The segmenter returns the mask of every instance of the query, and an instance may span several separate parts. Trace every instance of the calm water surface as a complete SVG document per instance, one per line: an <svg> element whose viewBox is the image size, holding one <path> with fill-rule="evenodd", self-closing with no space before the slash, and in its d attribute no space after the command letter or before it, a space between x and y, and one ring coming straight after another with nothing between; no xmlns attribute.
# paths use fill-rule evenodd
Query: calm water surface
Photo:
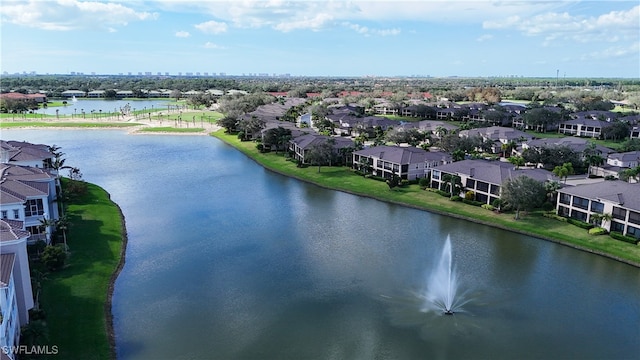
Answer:
<svg viewBox="0 0 640 360"><path fill-rule="evenodd" d="M2 132L2 138L61 145L69 165L80 167L86 180L103 186L124 211L129 237L126 264L116 284L113 307L118 359L467 359L638 359L640 351L640 269L537 239L445 217L320 188L268 172L237 151L210 137L128 135L117 130L14 130ZM421 299L428 273L433 266L448 234L452 237L454 261L460 277L474 297L463 313L450 316L423 312Z"/></svg>

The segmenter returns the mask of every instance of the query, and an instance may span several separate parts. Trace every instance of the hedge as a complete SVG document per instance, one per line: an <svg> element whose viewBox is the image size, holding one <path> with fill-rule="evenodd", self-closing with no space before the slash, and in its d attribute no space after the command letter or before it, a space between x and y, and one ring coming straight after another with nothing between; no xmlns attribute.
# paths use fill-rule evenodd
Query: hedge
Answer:
<svg viewBox="0 0 640 360"><path fill-rule="evenodd" d="M475 206L480 206L485 205L485 203L478 201L471 200L464 198L466 199L462 199L462 201L463 203Z"/></svg>
<svg viewBox="0 0 640 360"><path fill-rule="evenodd" d="M640 240L634 237L623 235L622 233L613 231L611 233L610 231L610 236L615 239L618 240L624 241L632 244L637 245Z"/></svg>
<svg viewBox="0 0 640 360"><path fill-rule="evenodd" d="M588 230L594 227L594 226L595 225L578 220L571 218L567 218L567 222L574 225L584 229L586 229Z"/></svg>

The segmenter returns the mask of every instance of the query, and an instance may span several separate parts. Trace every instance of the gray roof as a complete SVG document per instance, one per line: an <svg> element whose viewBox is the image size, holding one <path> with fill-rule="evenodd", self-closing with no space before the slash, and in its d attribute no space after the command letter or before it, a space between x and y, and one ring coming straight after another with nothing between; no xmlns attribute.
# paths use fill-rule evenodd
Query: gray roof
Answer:
<svg viewBox="0 0 640 360"><path fill-rule="evenodd" d="M409 147L389 146L383 145L385 146L377 146L368 148L354 152L354 154L367 157L374 157L397 164L409 164L424 163L427 159L427 151L416 147Z"/></svg>
<svg viewBox="0 0 640 360"><path fill-rule="evenodd" d="M580 197L606 201L638 211L640 211L640 183L629 183L622 181L604 181L600 182L569 187L558 190L559 193L564 193Z"/></svg>
<svg viewBox="0 0 640 360"><path fill-rule="evenodd" d="M554 175L549 171L542 169L516 169L513 164L499 161L475 160L464 160L440 166L437 169L447 173L456 173L461 175L465 175L474 179L483 181L494 184L500 185L509 178L516 178L523 175L542 182L547 181L554 180Z"/></svg>
<svg viewBox="0 0 640 360"><path fill-rule="evenodd" d="M526 140L531 140L533 137L527 133L513 128L508 127L496 126L490 126L492 127L474 128L476 129L463 130L459 132L460 136L474 136L478 135L486 139L497 140L518 141L522 138Z"/></svg>
<svg viewBox="0 0 640 360"><path fill-rule="evenodd" d="M526 142L527 146L534 148L535 147L549 147L564 146L568 147L572 150L578 152L582 152L588 147L591 140L583 138L568 136L569 137L536 139ZM600 151L605 155L613 152L613 150L609 148L600 145L596 145L596 149Z"/></svg>
<svg viewBox="0 0 640 360"><path fill-rule="evenodd" d="M26 142L0 140L0 150L9 154L8 159L10 161L26 161L41 160L53 158L53 154L49 151L49 147L47 145L39 144L34 144Z"/></svg>
<svg viewBox="0 0 640 360"><path fill-rule="evenodd" d="M289 141L295 143L299 147L303 149L307 149L308 147L319 143L323 143L330 139L335 139L334 149L346 148L355 145L354 141L348 138L338 137L334 137L318 134L304 134L306 135L299 136Z"/></svg>
<svg viewBox="0 0 640 360"><path fill-rule="evenodd" d="M608 158L626 162L629 161L639 160L640 158L640 151L630 151L632 152L618 153L612 153L608 155Z"/></svg>

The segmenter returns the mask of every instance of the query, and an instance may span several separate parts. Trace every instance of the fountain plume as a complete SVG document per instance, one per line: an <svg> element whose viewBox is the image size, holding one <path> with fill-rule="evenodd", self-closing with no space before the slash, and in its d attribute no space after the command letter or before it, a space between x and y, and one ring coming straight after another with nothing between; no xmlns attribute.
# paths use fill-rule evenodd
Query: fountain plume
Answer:
<svg viewBox="0 0 640 360"><path fill-rule="evenodd" d="M452 247L450 237L448 235L438 262L429 277L424 295L424 303L422 311L438 311L446 315L450 315L462 311L462 307L466 302L464 294L458 294L459 285L456 271L453 264Z"/></svg>

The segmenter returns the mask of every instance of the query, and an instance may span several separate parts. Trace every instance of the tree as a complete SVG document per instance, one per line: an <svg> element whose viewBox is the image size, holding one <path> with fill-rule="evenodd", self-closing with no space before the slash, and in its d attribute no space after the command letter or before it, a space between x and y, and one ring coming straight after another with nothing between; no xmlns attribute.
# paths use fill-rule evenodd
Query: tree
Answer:
<svg viewBox="0 0 640 360"><path fill-rule="evenodd" d="M567 180L568 175L574 174L574 170L572 164L570 163L565 163L562 165L557 166L553 169L552 173L560 178L564 178L564 183L566 183L566 178Z"/></svg>
<svg viewBox="0 0 640 360"><path fill-rule="evenodd" d="M44 250L42 254L41 259L43 263L49 270L54 271L61 269L64 265L67 257L67 254L63 247L58 245L48 245Z"/></svg>
<svg viewBox="0 0 640 360"><path fill-rule="evenodd" d="M621 139L628 138L631 130L631 126L626 122L617 120L612 122L607 126L602 128L602 137L605 139L619 140Z"/></svg>
<svg viewBox="0 0 640 360"><path fill-rule="evenodd" d="M217 124L225 128L227 133L231 133L236 131L237 129L237 122L238 124L237 118L229 116L227 116L217 121Z"/></svg>
<svg viewBox="0 0 640 360"><path fill-rule="evenodd" d="M243 132L243 140L248 140L250 135L252 136L259 131L265 127L265 121L255 116L250 117L241 119L238 123L237 128Z"/></svg>
<svg viewBox="0 0 640 360"><path fill-rule="evenodd" d="M330 141L331 140L336 141L332 139L327 139L326 141L318 142L311 145L309 147L305 152L305 158L310 164L318 166L318 172L320 172L322 165L327 164L331 165L331 160L333 156L333 146Z"/></svg>
<svg viewBox="0 0 640 360"><path fill-rule="evenodd" d="M603 164L605 160L601 153L602 153L597 147L596 142L590 142L583 152L583 156L586 166L589 170L590 175L592 167L599 166Z"/></svg>
<svg viewBox="0 0 640 360"><path fill-rule="evenodd" d="M508 158L508 159L510 163L516 166L516 170L517 169L525 164L525 161L523 157L521 156L512 156Z"/></svg>
<svg viewBox="0 0 640 360"><path fill-rule="evenodd" d="M389 186L389 190L391 190L396 187L400 184L400 179L394 174L390 179L386 180L387 185Z"/></svg>
<svg viewBox="0 0 640 360"><path fill-rule="evenodd" d="M544 186L541 182L523 175L519 176L520 177L508 179L502 186L501 199L512 207L516 212L515 219L519 221L519 212L522 210L527 210L538 207L543 204L546 198L546 192Z"/></svg>

